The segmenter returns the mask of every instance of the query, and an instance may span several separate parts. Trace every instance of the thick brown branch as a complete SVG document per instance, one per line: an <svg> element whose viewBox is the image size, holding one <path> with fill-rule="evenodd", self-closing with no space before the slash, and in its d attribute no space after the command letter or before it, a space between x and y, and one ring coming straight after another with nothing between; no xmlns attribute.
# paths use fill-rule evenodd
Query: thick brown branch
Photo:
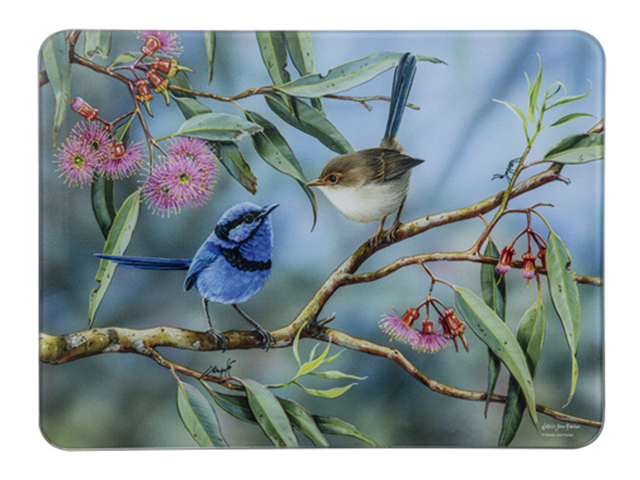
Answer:
<svg viewBox="0 0 640 480"><path fill-rule="evenodd" d="M67 335L52 336L44 333L40 333L40 360L45 363L60 364L90 356L108 353L133 353L149 357L164 367L189 376L222 385L232 389L239 389L238 385L228 377L219 377L202 373L170 361L157 352L158 347L171 347L199 351L210 351L220 349L213 336L207 333L171 327L161 326L143 330L139 330L117 327L99 328ZM448 386L432 379L411 364L401 352L394 348L382 346L366 340L356 338L337 330L314 326L304 332L304 336L373 355L384 357L394 361L417 380L435 392L457 398L475 401L485 401L488 393L465 390ZM253 332L244 332L233 331L224 333L229 337L228 348L253 348L261 344L261 339ZM542 405L537 405L537 411L564 421L597 427L601 427L601 423L562 414ZM273 332L277 347L292 345L296 332L288 327ZM507 398L501 395L493 395L490 400L503 404Z"/></svg>

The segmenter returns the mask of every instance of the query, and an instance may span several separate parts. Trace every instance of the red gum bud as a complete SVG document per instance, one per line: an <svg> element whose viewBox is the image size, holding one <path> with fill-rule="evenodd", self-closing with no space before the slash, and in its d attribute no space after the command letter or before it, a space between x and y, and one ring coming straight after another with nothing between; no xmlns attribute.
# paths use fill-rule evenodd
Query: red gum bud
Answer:
<svg viewBox="0 0 640 480"><path fill-rule="evenodd" d="M71 108L77 113L85 118L86 120L91 121L96 118L98 113L98 109L93 108L82 99L83 98L78 97L71 102Z"/></svg>
<svg viewBox="0 0 640 480"><path fill-rule="evenodd" d="M144 45L140 48L141 52L148 56L154 56L155 53L161 46L159 39L154 36L149 36L146 40Z"/></svg>

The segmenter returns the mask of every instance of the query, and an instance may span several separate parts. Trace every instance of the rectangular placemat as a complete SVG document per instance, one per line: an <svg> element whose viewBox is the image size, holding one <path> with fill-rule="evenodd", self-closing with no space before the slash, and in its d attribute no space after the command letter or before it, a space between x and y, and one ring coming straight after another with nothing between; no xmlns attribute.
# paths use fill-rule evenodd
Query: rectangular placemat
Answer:
<svg viewBox="0 0 640 480"><path fill-rule="evenodd" d="M597 438L603 421L603 256L604 54L596 38L579 31L325 32L94 31L70 30L53 33L42 42L39 70L40 160L40 423L43 437L59 448L242 447L582 447Z"/></svg>

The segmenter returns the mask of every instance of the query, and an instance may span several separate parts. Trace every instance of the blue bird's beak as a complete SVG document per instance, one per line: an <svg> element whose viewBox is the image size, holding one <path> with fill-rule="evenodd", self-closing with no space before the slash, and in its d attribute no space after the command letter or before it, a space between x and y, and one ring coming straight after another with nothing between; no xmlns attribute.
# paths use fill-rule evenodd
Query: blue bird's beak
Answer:
<svg viewBox="0 0 640 480"><path fill-rule="evenodd" d="M276 203L276 204L269 205L264 207L259 214L260 218L264 218L266 217L274 210L280 205Z"/></svg>

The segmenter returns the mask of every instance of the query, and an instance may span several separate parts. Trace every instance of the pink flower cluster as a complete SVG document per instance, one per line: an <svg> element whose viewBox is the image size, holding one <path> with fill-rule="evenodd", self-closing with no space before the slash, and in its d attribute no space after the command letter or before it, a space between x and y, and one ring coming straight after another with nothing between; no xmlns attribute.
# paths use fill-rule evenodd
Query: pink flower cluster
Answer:
<svg viewBox="0 0 640 480"><path fill-rule="evenodd" d="M413 348L423 352L434 353L448 346L447 340L444 336L441 329L434 330L434 323L426 319L423 323L423 327L420 331L412 328L412 324L418 319L419 315L417 309L409 308L401 318L395 309L391 309L392 313L383 315L379 323L383 331L391 336L392 340L396 338L403 342L408 344Z"/></svg>
<svg viewBox="0 0 640 480"><path fill-rule="evenodd" d="M125 178L136 172L141 165L144 157L142 143L131 143L127 149L121 142L114 140L106 127L96 123L78 123L72 130L71 134L60 149L55 162L58 167L56 171L60 173L59 177L64 177L64 183L73 186L82 186L93 181L96 175L103 176L110 179L118 179ZM73 101L81 102L85 105L80 98Z"/></svg>
<svg viewBox="0 0 640 480"><path fill-rule="evenodd" d="M164 162L154 167L147 177L143 186L143 196L152 212L165 216L179 213L182 207L190 207L203 205L213 193L213 188L217 180L219 171L217 158L204 140L190 137L181 137L171 143L168 148L167 156Z"/></svg>

